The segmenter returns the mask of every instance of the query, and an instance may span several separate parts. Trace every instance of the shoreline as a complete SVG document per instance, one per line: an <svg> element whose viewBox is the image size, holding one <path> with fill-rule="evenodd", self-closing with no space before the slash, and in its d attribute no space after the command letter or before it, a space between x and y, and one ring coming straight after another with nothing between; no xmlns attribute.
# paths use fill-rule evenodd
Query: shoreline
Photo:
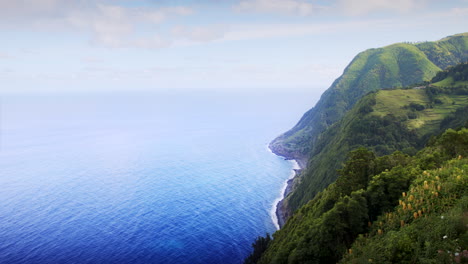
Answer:
<svg viewBox="0 0 468 264"><path fill-rule="evenodd" d="M285 157L276 153L268 146L267 148L269 152L283 158L288 161L292 162L292 170L291 174L288 178L283 184L282 188L281 188L279 197L274 200L270 213L271 217L276 229L279 230L285 223L286 216L286 211L283 205L283 201L292 190L292 185L294 180L299 174L306 166L307 162L305 159L297 159L293 158Z"/></svg>

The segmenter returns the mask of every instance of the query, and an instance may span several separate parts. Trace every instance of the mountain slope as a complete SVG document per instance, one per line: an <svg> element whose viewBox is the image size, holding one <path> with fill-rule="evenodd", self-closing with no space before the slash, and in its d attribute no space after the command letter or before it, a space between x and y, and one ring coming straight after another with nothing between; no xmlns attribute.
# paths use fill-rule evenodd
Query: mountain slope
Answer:
<svg viewBox="0 0 468 264"><path fill-rule="evenodd" d="M440 69L444 69L448 66L457 64L468 60L468 32L448 37L439 41L414 44L396 44L381 48L368 50L357 55L347 67L344 72L321 97L316 106L304 114L295 127L280 136L270 143L270 147L274 153L290 158L308 159L321 133L337 121L364 95L370 91L386 88L406 86L424 81L430 80Z"/></svg>
<svg viewBox="0 0 468 264"><path fill-rule="evenodd" d="M283 203L290 211L285 215L286 219L293 212L313 198L319 192L336 180L338 176L337 169L340 169L346 157L346 153L361 146L369 148L379 156L389 154L397 150L413 155L418 149L422 148L430 136L437 134L448 128L463 125L468 119L467 115L468 103L468 89L463 87L450 87L444 88L427 85L422 87L402 89L383 90L372 92L360 100L351 110L346 113L342 119L331 126L320 136L311 152L311 158L309 162L309 169L305 170L293 183L293 192L288 195Z"/></svg>

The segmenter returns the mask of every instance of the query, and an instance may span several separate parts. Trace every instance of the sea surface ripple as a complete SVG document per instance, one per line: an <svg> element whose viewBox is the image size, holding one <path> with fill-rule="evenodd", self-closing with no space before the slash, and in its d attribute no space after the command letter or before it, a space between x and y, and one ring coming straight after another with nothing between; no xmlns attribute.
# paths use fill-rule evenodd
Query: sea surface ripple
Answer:
<svg viewBox="0 0 468 264"><path fill-rule="evenodd" d="M2 98L0 149L0 263L241 263L250 251L250 246L256 237L276 229L269 212L291 170L291 164L265 150L271 139L289 127L303 109L299 107L288 112L275 108L275 102L293 101L293 97L279 96L261 101L260 97L228 96L124 95L50 96L7 96Z"/></svg>

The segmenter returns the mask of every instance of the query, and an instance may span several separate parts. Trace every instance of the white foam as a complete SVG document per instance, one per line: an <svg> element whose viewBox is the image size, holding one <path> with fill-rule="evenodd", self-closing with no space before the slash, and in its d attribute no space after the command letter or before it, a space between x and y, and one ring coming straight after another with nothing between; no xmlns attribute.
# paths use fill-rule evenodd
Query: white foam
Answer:
<svg viewBox="0 0 468 264"><path fill-rule="evenodd" d="M279 202L285 198L285 196L284 196L287 186L287 182L295 176L296 174L294 170L296 169L300 169L300 167L296 160L289 160L289 161L292 165L292 171L289 177L284 182L280 191L279 196L278 198L274 200L270 213L271 218L277 230L279 230L280 229L278 217L277 218L276 212L277 206Z"/></svg>
<svg viewBox="0 0 468 264"><path fill-rule="evenodd" d="M271 149L268 143L266 146L267 151L272 154L274 154Z"/></svg>

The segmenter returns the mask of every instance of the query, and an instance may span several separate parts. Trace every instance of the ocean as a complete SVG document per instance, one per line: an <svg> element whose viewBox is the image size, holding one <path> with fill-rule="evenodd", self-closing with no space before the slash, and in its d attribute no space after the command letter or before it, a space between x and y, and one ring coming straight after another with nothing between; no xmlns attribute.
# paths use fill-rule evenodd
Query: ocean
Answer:
<svg viewBox="0 0 468 264"><path fill-rule="evenodd" d="M224 93L193 92L181 94L173 93L91 94L5 95L1 97L0 116L0 263L241 263L250 252L255 237L276 231L272 208L292 170L294 164L268 152L267 145L274 137L292 127L298 119L316 100L307 93L274 92L270 93Z"/></svg>

